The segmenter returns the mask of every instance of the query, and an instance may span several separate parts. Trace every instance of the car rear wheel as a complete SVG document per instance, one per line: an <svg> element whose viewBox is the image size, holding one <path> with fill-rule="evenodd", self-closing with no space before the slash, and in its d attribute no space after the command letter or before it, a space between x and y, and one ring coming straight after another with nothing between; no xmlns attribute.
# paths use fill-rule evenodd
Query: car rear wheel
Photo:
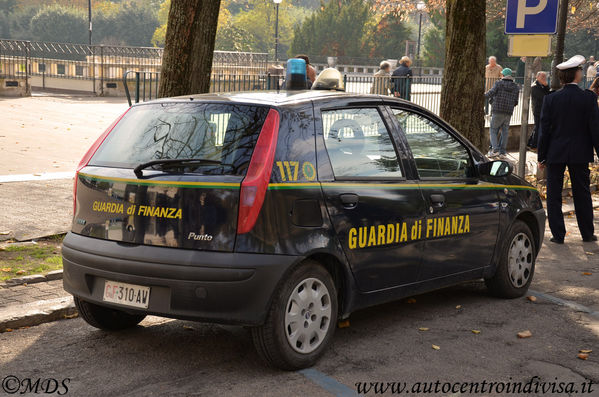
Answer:
<svg viewBox="0 0 599 397"><path fill-rule="evenodd" d="M311 261L305 263L291 273L279 287L275 293L265 324L259 327L252 328L252 337L258 354L271 366L286 370L294 370L312 366L324 352L333 336L337 318L337 292L333 281L329 273L316 262Z"/></svg>
<svg viewBox="0 0 599 397"><path fill-rule="evenodd" d="M78 297L74 297L74 301L80 316L90 325L97 328L105 330L121 330L133 327L140 323L146 316L139 314L130 314L123 311L101 306L82 300Z"/></svg>
<svg viewBox="0 0 599 397"><path fill-rule="evenodd" d="M493 277L485 279L485 283L492 294L504 298L515 298L523 296L527 291L533 278L535 265L536 254L536 250L532 233L529 227L524 222L517 220L511 227L507 235L506 243L502 248L501 256L495 273Z"/></svg>

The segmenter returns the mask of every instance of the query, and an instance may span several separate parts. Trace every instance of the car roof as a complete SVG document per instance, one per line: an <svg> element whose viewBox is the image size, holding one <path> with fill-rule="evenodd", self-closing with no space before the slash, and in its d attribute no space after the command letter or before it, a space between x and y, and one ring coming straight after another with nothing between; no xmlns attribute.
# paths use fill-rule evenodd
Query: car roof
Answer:
<svg viewBox="0 0 599 397"><path fill-rule="evenodd" d="M199 94L165 98L145 103L194 101L192 100L215 102L231 102L257 104L272 106L281 106L296 105L314 101L318 101L331 100L336 98L341 99L369 99L374 101L382 99L377 95L353 94L340 91L324 90L281 90L279 91L258 91L240 92Z"/></svg>

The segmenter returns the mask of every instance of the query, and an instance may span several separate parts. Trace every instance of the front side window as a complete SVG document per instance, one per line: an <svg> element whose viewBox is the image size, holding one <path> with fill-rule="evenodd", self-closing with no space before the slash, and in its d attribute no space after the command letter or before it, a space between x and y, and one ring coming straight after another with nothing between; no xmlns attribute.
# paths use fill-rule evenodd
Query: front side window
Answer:
<svg viewBox="0 0 599 397"><path fill-rule="evenodd" d="M335 178L398 177L403 176L395 149L388 131L377 109L373 108L352 108L326 111L322 111L322 119L325 144L330 159Z"/></svg>
<svg viewBox="0 0 599 397"><path fill-rule="evenodd" d="M227 104L180 103L163 103L133 107L114 128L90 161L90 165L129 168L133 168L139 164L154 160L167 159L198 159L206 161L195 166L193 170L205 174L232 175L244 175L262 127L269 109L265 107Z"/></svg>
<svg viewBox="0 0 599 397"><path fill-rule="evenodd" d="M403 110L393 109L393 113L405 135L413 155L420 178L467 178L470 164L470 156L468 151L461 142L460 142L439 125L431 120L421 115Z"/></svg>

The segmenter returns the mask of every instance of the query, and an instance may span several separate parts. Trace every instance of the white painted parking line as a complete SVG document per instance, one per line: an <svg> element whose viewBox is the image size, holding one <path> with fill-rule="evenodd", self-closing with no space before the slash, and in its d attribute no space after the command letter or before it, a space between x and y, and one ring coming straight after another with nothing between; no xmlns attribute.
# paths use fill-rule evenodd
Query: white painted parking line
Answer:
<svg viewBox="0 0 599 397"><path fill-rule="evenodd" d="M74 177L74 171L70 171L68 172L39 173L31 174L24 174L4 175L0 175L0 183L15 182L36 181L47 180L66 179L70 179Z"/></svg>
<svg viewBox="0 0 599 397"><path fill-rule="evenodd" d="M563 299L544 293L532 290L528 290L531 294L539 298L544 299L556 304L567 307L574 310L579 312L583 312L595 317L599 318L599 311L596 311L586 306L579 304L575 302Z"/></svg>

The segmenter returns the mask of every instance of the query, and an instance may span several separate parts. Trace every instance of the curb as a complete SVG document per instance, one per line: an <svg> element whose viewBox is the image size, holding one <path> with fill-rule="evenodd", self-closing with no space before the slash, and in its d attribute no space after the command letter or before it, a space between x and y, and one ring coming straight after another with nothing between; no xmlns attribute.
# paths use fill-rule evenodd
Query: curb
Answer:
<svg viewBox="0 0 599 397"><path fill-rule="evenodd" d="M46 274L42 274L32 275L14 278L5 281L5 286L9 287L26 284L31 284L50 281L63 279L63 270L58 270L52 271Z"/></svg>
<svg viewBox="0 0 599 397"><path fill-rule="evenodd" d="M0 308L0 333L10 331L16 328L33 326L62 319L69 318L77 315L72 295L67 297L59 298L18 305L14 305L4 308Z"/></svg>

